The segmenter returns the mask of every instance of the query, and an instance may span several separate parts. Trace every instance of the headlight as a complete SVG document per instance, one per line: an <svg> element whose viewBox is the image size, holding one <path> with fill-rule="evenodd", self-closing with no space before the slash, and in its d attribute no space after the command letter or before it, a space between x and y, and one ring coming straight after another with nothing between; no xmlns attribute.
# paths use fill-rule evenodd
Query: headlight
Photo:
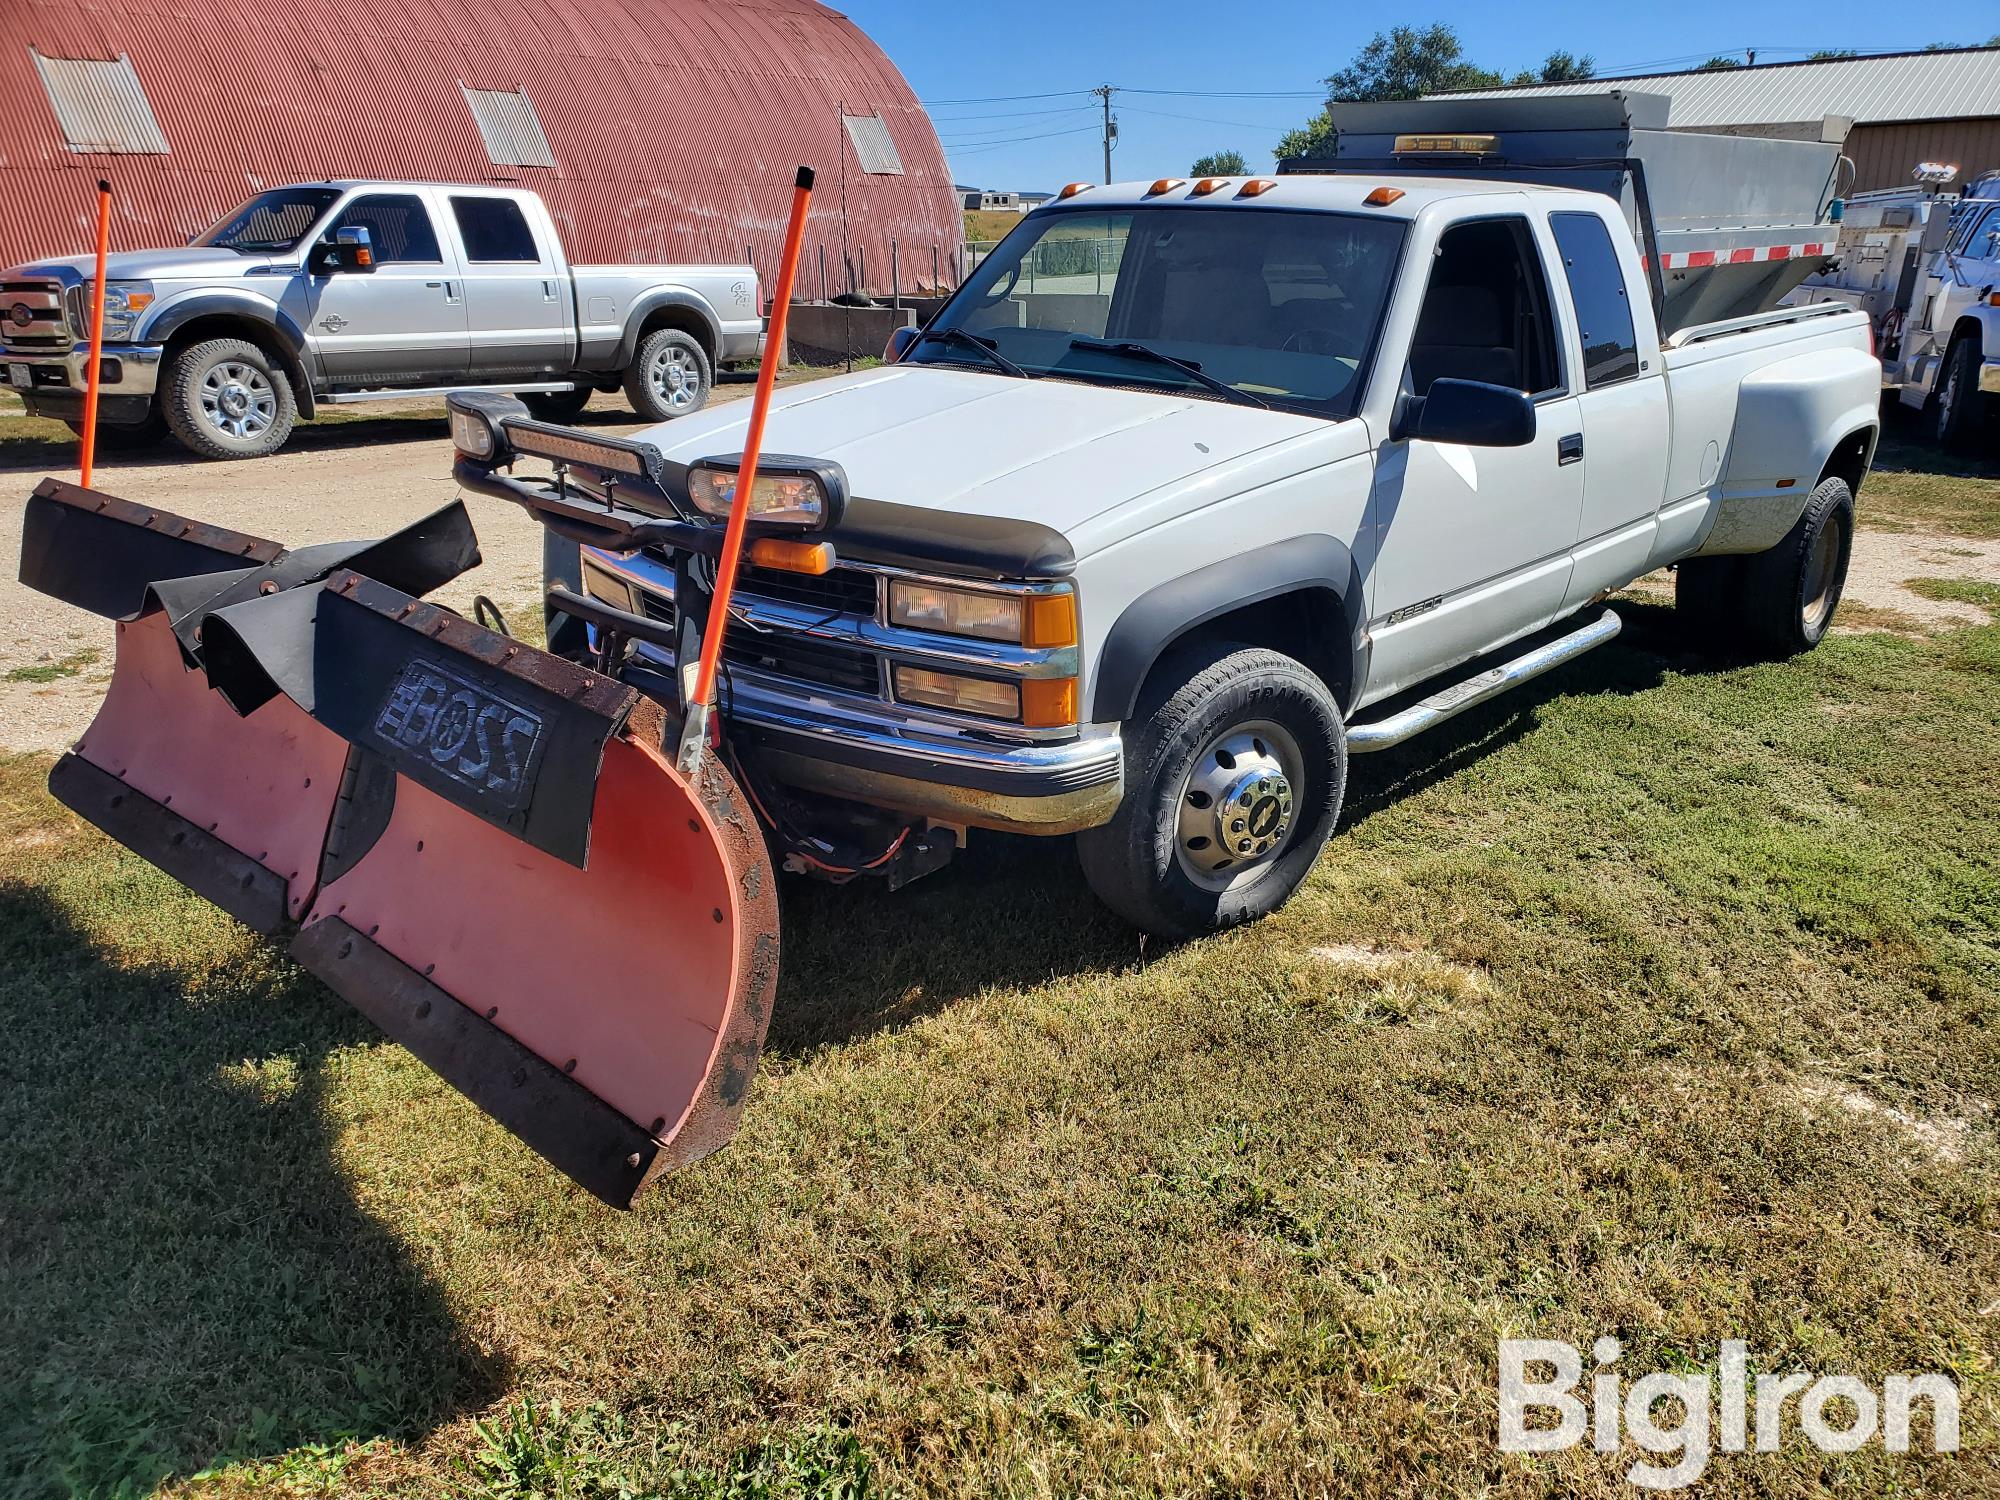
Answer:
<svg viewBox="0 0 2000 1500"><path fill-rule="evenodd" d="M512 461L503 424L509 419L526 416L526 407L517 397L500 393L465 391L451 393L446 400L453 445L458 452L476 462L497 467Z"/></svg>
<svg viewBox="0 0 2000 1500"><path fill-rule="evenodd" d="M959 588L909 579L896 579L891 582L889 610L892 625L1045 648L1071 646L1077 643L1075 596L1069 589L1033 594Z"/></svg>
<svg viewBox="0 0 2000 1500"><path fill-rule="evenodd" d="M894 670L895 696L901 701L987 717L1018 720L1020 712L1020 692L1018 683L939 672L899 665Z"/></svg>
<svg viewBox="0 0 2000 1500"><path fill-rule="evenodd" d="M130 336L144 310L156 300L151 282L142 281L107 282L104 307L104 337L108 340L123 339ZM94 295L94 285L85 284L86 320Z"/></svg>
<svg viewBox="0 0 2000 1500"><path fill-rule="evenodd" d="M838 464L781 455L760 457L748 519L758 523L820 530L836 524L845 507L846 479ZM727 518L735 506L741 456L700 460L688 470L689 497L697 509L716 518Z"/></svg>

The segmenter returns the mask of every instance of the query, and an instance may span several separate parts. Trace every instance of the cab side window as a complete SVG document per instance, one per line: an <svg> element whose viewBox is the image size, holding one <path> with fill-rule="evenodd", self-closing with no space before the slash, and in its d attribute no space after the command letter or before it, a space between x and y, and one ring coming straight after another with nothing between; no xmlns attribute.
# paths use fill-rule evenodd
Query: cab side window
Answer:
<svg viewBox="0 0 2000 1500"><path fill-rule="evenodd" d="M1563 260L1564 271L1578 320L1586 389L1635 378L1640 373L1633 318L1624 276L1604 222L1593 214L1568 212L1550 214L1550 226Z"/></svg>
<svg viewBox="0 0 2000 1500"><path fill-rule="evenodd" d="M1518 215L1457 224L1441 235L1408 359L1413 393L1421 397L1438 377L1470 380L1505 386L1536 396L1558 392L1563 388L1547 281L1526 220Z"/></svg>
<svg viewBox="0 0 2000 1500"><path fill-rule="evenodd" d="M443 257L428 210L418 196L398 194L374 194L357 199L343 210L324 238L331 239L340 228L358 227L368 229L377 265L404 263L440 263Z"/></svg>
<svg viewBox="0 0 2000 1500"><path fill-rule="evenodd" d="M450 201L468 261L474 263L536 263L541 260L532 233L519 203L507 198L453 196Z"/></svg>

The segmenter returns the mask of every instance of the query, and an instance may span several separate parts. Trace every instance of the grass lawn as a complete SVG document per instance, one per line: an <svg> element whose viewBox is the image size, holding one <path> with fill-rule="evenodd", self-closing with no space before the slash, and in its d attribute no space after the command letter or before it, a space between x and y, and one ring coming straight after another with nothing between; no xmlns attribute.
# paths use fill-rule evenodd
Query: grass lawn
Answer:
<svg viewBox="0 0 2000 1500"><path fill-rule="evenodd" d="M1392 754L1356 760L1345 827L1296 902L1258 927L1176 949L1150 948L1093 908L1065 847L987 838L949 872L896 895L868 886L787 888L785 973L766 1058L736 1143L617 1216L584 1197L287 961L48 801L42 760L0 767L0 1494L135 1492L750 1496L1177 1494L1622 1495L1637 1451L1506 1457L1495 1449L1498 1338L1622 1339L1621 1373L1713 1370L1722 1339L1746 1339L1756 1371L1951 1372L1963 1387L1963 1453L1821 1455L1789 1424L1782 1452L1714 1457L1704 1494L2000 1495L2000 623L1922 635L1845 633L1792 664L1719 668L1681 650L1671 609L1635 601L1617 644ZM2000 531L2000 485L1983 476L1922 477L1890 465L1862 509L1897 525Z"/></svg>

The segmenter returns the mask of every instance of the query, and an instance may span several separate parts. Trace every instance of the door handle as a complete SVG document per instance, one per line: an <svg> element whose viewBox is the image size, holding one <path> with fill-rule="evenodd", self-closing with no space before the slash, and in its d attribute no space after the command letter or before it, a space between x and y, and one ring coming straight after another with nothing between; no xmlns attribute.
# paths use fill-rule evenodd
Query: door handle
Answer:
<svg viewBox="0 0 2000 1500"><path fill-rule="evenodd" d="M1581 461L1584 455L1584 442L1582 433L1563 435L1558 440L1557 449L1559 466Z"/></svg>

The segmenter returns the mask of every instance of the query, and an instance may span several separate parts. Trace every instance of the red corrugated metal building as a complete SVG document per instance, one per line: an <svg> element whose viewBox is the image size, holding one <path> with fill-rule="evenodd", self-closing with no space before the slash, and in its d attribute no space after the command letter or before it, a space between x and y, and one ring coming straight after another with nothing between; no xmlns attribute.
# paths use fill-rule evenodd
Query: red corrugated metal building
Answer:
<svg viewBox="0 0 2000 1500"><path fill-rule="evenodd" d="M748 249L766 282L774 276L795 166L819 169L803 279L815 295L821 247L833 291L843 290L842 264L865 264L868 285L887 290L892 237L900 245L903 286L929 281L934 253L948 275L962 237L959 204L933 126L897 69L849 19L811 0L310 0L246 7L240 0L0 0L0 263L86 251L93 237L95 181L107 176L116 190L113 249L180 244L263 187L336 177L508 182L535 188L549 201L572 257L583 262L739 261Z"/></svg>

